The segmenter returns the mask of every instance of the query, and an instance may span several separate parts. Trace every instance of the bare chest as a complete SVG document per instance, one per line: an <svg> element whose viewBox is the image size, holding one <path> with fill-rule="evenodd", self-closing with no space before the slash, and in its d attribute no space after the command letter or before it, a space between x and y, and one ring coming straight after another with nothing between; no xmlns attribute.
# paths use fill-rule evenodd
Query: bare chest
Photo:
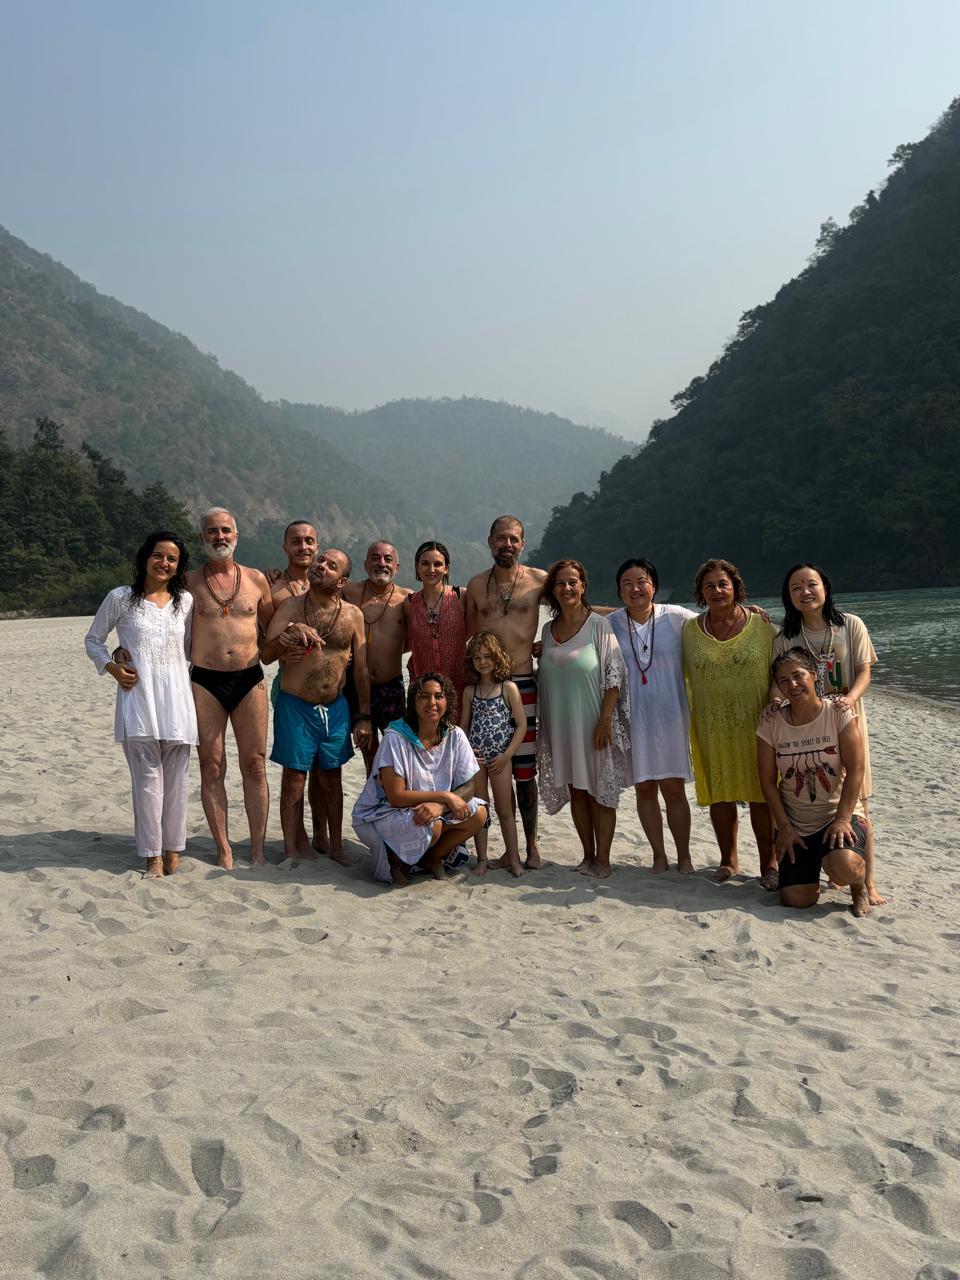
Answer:
<svg viewBox="0 0 960 1280"><path fill-rule="evenodd" d="M235 593L232 580L222 582L218 579L208 582L202 576L190 586L195 600L194 615L194 628L212 626L226 630L237 628L241 631L251 628L256 629L260 593L257 587L244 578Z"/></svg>

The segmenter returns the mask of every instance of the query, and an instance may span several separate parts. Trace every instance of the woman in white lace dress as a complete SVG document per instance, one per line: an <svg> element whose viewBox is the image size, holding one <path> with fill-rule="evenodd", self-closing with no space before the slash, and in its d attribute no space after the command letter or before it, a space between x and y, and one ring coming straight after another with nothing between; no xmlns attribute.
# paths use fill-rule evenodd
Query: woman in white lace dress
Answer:
<svg viewBox="0 0 960 1280"><path fill-rule="evenodd" d="M183 541L174 533L162 530L149 535L137 553L134 584L115 588L106 596L85 638L85 649L101 675L108 673L118 682L114 739L122 745L131 772L136 846L149 878L174 873L186 842L186 802L190 749L198 743L197 724L188 666L193 598L184 586L189 557ZM113 662L105 642L113 629L130 661Z"/></svg>
<svg viewBox="0 0 960 1280"><path fill-rule="evenodd" d="M587 577L584 567L577 560L559 560L550 567L541 595L554 617L543 629L539 674L537 758L540 794L548 813L556 813L570 800L573 821L583 848L583 858L577 869L580 873L604 878L610 874L610 850L615 829L617 804L626 781L626 757L629 746L627 678L620 647L607 620L592 611L586 599Z"/></svg>

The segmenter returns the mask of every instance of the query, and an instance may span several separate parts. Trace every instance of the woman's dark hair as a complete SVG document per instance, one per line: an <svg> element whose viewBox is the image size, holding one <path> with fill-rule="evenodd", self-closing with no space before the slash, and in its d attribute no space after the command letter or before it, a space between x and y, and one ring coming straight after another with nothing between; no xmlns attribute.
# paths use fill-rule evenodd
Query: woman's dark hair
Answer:
<svg viewBox="0 0 960 1280"><path fill-rule="evenodd" d="M159 542L170 542L178 548L179 558L176 572L166 586L172 598L174 610L179 611L183 594L186 588L186 576L189 566L189 554L185 544L178 534L163 529L148 535L136 553L134 578L131 588L131 599L138 607L144 599L148 560Z"/></svg>
<svg viewBox="0 0 960 1280"><path fill-rule="evenodd" d="M557 579L562 569L573 568L582 582L584 592L581 602L589 611L591 607L586 596L588 585L587 573L582 563L575 559L560 559L550 565L541 592L541 601L547 605L553 617L558 617L561 611L559 603L556 598L555 591Z"/></svg>
<svg viewBox="0 0 960 1280"><path fill-rule="evenodd" d="M795 646L774 657L770 667L771 678L775 681L778 667L787 662L793 662L807 670L816 677L818 673L818 667L817 660L811 652L803 647Z"/></svg>
<svg viewBox="0 0 960 1280"><path fill-rule="evenodd" d="M845 615L837 609L832 596L832 584L828 575L817 565L807 562L801 562L790 568L784 578L781 591L781 597L784 608L784 617L780 633L788 639L801 634L802 615L792 602L789 589L790 580L795 573L802 569L812 570L820 577L824 590L825 599L822 608L823 621L825 626L833 625L842 626L845 620Z"/></svg>
<svg viewBox="0 0 960 1280"><path fill-rule="evenodd" d="M657 569L651 561L643 558L631 558L624 561L617 570L616 577L617 592L620 593L620 586L622 577L630 568L637 568L645 570L653 585L656 592L659 588L659 581Z"/></svg>
<svg viewBox="0 0 960 1280"><path fill-rule="evenodd" d="M702 564L697 571L694 583L694 601L701 608L706 607L707 603L702 590L703 581L708 574L715 571L720 571L729 577L733 585L735 603L740 604L745 603L748 597L744 580L736 566L728 560L720 558L713 558Z"/></svg>
<svg viewBox="0 0 960 1280"><path fill-rule="evenodd" d="M426 672L412 680L408 689L404 720L415 733L419 733L419 719L416 708L416 699L426 683L435 682L439 684L447 702L446 712L441 720L441 737L448 730L457 724L458 708L458 701L455 687L449 678L441 672Z"/></svg>
<svg viewBox="0 0 960 1280"><path fill-rule="evenodd" d="M421 581L417 565L422 554L427 551L437 551L444 557L446 568L442 580L445 584L448 580L451 557L448 548L441 542L434 540L423 542L416 550L414 560L416 580Z"/></svg>

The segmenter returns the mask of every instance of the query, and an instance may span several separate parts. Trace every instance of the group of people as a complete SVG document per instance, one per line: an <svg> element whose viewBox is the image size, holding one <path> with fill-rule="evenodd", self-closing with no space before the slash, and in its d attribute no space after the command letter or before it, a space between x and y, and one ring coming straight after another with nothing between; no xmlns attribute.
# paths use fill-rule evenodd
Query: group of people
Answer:
<svg viewBox="0 0 960 1280"><path fill-rule="evenodd" d="M466 864L472 838L478 876L500 867L517 876L543 866L537 831L538 803L554 814L568 803L582 850L580 874L608 877L619 796L630 785L657 873L669 870L661 798L681 875L693 872L686 784L695 779L697 802L708 807L721 858L714 878L722 883L739 872L738 805L748 805L763 886L793 908L817 902L822 867L835 887L848 885L857 916L882 902L875 884L869 753L863 701L876 655L861 619L836 609L828 575L814 565L796 565L784 576L782 626L748 603L743 577L728 560L710 559L697 571L693 597L701 612L658 602L657 567L647 558L626 559L616 574L620 609L590 605L585 567L575 559L558 560L546 571L523 564L524 528L517 516L501 515L488 532L492 566L461 587L450 584L450 553L439 541L424 542L415 552L416 591L398 586L399 553L388 540L371 543L358 582L346 552L320 548L314 525L296 520L284 531L285 568L263 572L236 563L237 525L230 512L216 507L203 515L199 535L206 563L190 571L183 539L168 530L150 534L138 552L133 583L108 594L85 637L89 656L118 683L115 731L131 769L136 847L149 877L173 873L185 846L189 748L199 749L202 802L221 868L233 868L225 786L227 724L236 736L253 864L263 863L268 804L266 766L267 690L261 662L275 662L273 761L281 766L280 811L285 857L293 862L325 855L344 863L341 767L360 749L368 779L351 812L354 831L371 852L374 877L402 886L417 869L439 878ZM491 810L497 817L506 851L493 861L487 857ZM552 616L540 629L541 604ZM106 648L113 629L120 645Z"/></svg>

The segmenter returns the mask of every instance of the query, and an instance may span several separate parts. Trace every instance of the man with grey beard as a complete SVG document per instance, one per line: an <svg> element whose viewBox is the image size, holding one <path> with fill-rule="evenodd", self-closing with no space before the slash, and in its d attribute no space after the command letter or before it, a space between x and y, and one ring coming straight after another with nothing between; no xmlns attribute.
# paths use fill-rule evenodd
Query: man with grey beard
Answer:
<svg viewBox="0 0 960 1280"><path fill-rule="evenodd" d="M341 590L342 599L360 608L363 614L366 640L366 660L371 682L371 704L372 732L369 741L361 746L368 776L378 746L379 736L391 721L404 716L405 696L401 672L403 652L407 649L403 602L410 593L409 589L397 586L394 580L400 567L397 548L383 539L370 543L364 563L367 578L363 583L346 582ZM355 715L358 709L348 674L347 695Z"/></svg>
<svg viewBox="0 0 960 1280"><path fill-rule="evenodd" d="M237 744L245 805L251 840L250 864L263 864L269 800L265 766L267 719L267 695L260 659L260 638L275 613L270 588L264 573L234 562L239 530L230 511L214 507L201 517L200 542L208 560L202 567L187 573L187 586L195 601L192 619L191 676L198 721L202 805L217 849L217 866L232 871L233 859L228 833L228 807L224 782L226 772L225 739L227 723L232 726Z"/></svg>

